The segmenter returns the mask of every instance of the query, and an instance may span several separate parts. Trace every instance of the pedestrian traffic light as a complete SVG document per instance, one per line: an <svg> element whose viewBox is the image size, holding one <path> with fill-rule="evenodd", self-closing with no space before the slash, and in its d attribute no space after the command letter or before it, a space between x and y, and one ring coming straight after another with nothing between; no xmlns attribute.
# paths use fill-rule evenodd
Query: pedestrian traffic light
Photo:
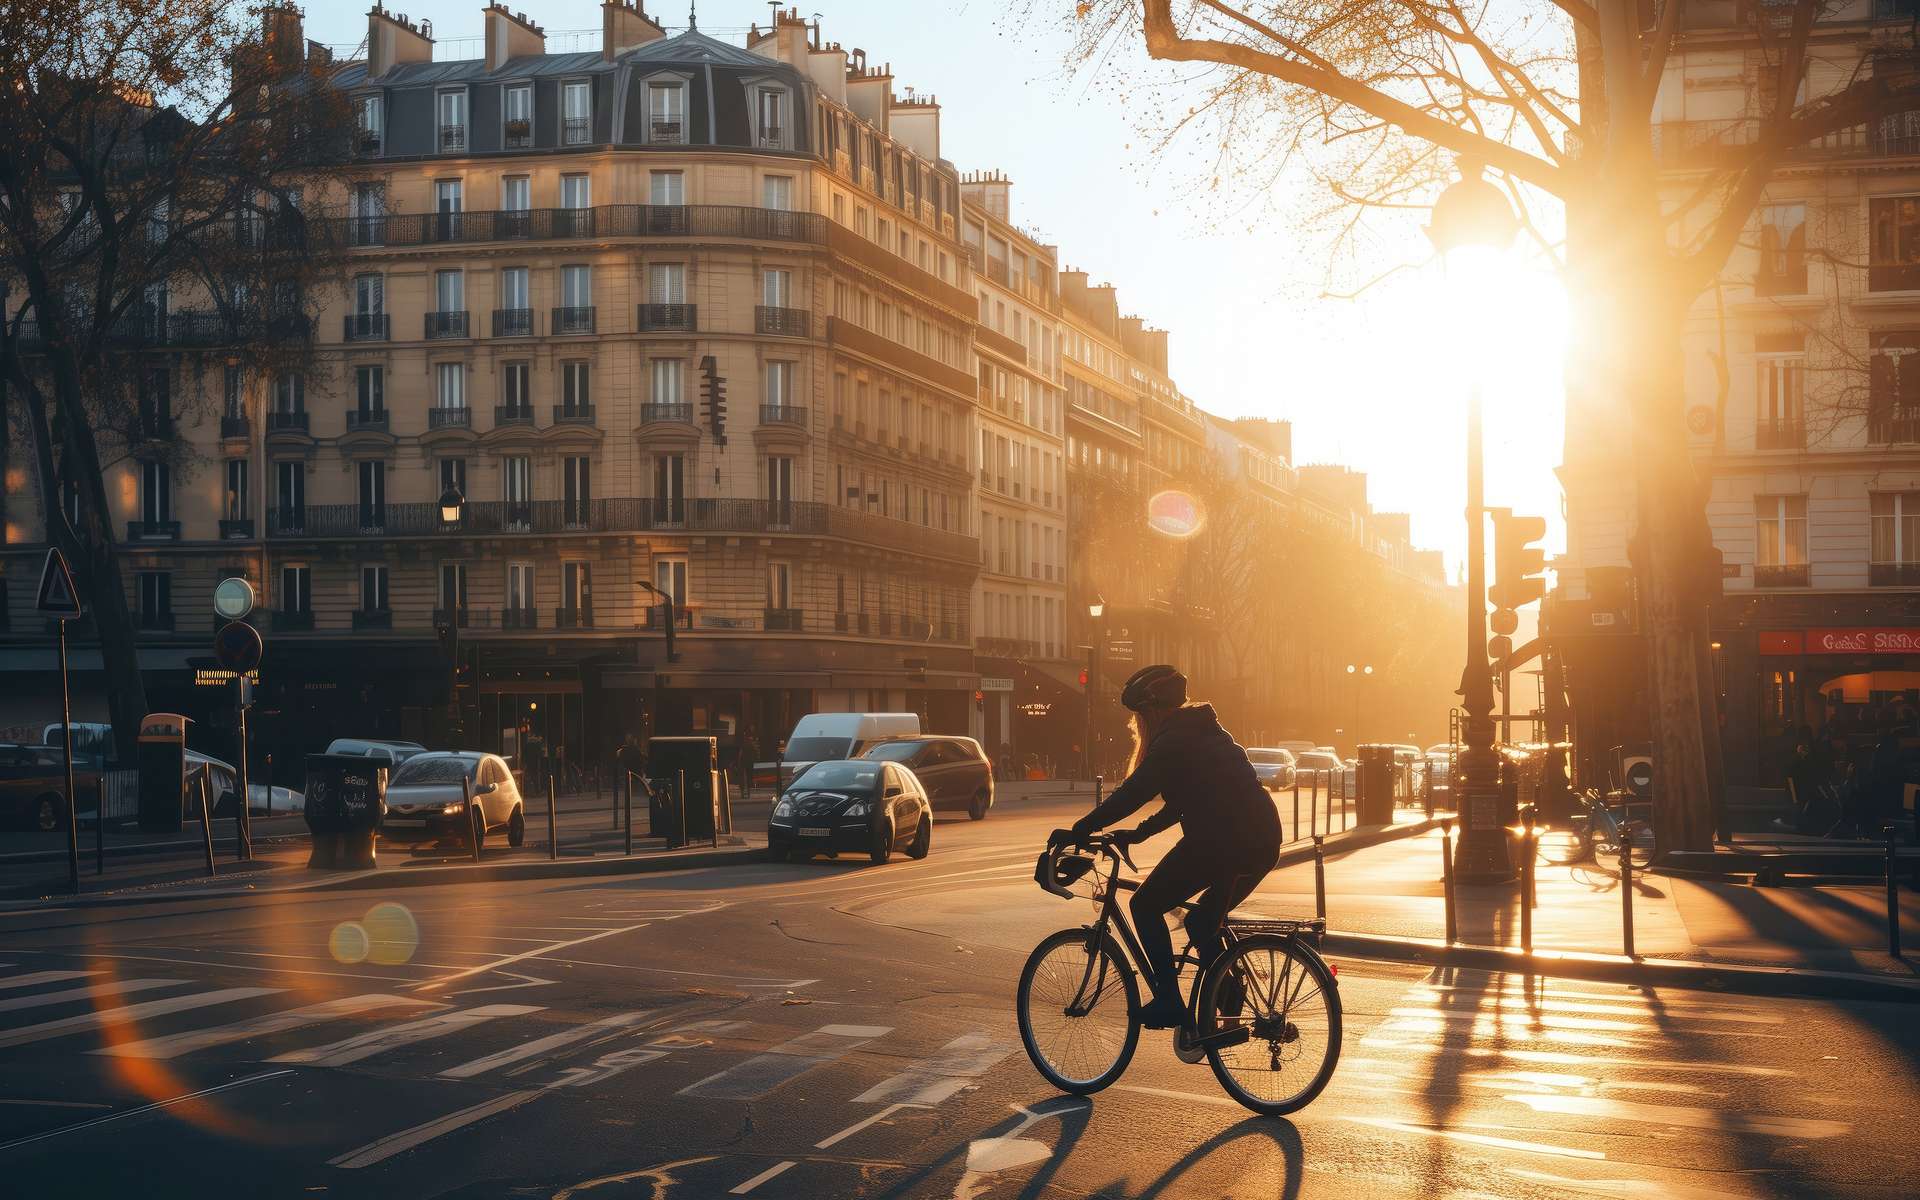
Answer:
<svg viewBox="0 0 1920 1200"><path fill-rule="evenodd" d="M726 446L725 425L725 381L717 373L717 362L715 356L707 355L702 361L705 418L716 444L720 446Z"/></svg>
<svg viewBox="0 0 1920 1200"><path fill-rule="evenodd" d="M1545 568L1544 548L1532 544L1544 538L1547 529L1544 518L1533 516L1519 516L1505 510L1495 510L1493 514L1496 570L1494 583L1488 590L1488 598L1498 610L1514 610L1544 597L1546 588L1543 572Z"/></svg>

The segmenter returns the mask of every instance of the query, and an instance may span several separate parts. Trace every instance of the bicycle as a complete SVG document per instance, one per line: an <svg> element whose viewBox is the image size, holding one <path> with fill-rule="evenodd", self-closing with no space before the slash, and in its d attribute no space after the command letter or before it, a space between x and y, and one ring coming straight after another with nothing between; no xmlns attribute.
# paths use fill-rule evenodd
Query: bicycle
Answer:
<svg viewBox="0 0 1920 1200"><path fill-rule="evenodd" d="M1542 829L1536 839L1536 858L1541 865L1554 866L1568 865L1590 860L1618 871L1622 854L1630 854L1635 869L1647 869L1655 855L1651 827L1651 802L1637 798L1619 800L1613 803L1591 788L1570 798L1577 812L1569 825Z"/></svg>
<svg viewBox="0 0 1920 1200"><path fill-rule="evenodd" d="M1224 923L1225 948L1206 971L1196 971L1186 999L1188 1022L1175 1036L1175 1054L1190 1065L1206 1058L1222 1088L1240 1104L1262 1115L1290 1114L1314 1100L1331 1080L1341 1048L1342 1013L1335 969L1316 952L1324 932L1324 920L1229 920ZM1116 1082L1131 1061L1141 1031L1139 975L1146 974L1144 953L1117 900L1120 893L1137 890L1139 881L1121 876L1121 863L1137 872L1126 849L1109 835L1093 835L1073 845L1050 845L1036 864L1036 881L1050 894L1073 900L1073 885L1090 878L1097 916L1090 925L1061 930L1043 939L1028 958L1021 976L1015 1006L1024 1047L1039 1073L1061 1091L1088 1096ZM1177 957L1178 971L1201 962L1191 943Z"/></svg>

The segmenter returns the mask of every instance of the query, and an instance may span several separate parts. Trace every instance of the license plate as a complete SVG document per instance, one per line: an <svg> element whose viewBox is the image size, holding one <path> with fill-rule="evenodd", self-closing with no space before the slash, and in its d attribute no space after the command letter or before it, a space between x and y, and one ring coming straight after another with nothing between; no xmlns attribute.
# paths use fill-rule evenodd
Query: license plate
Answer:
<svg viewBox="0 0 1920 1200"><path fill-rule="evenodd" d="M805 836L822 837L829 836L831 832L830 828L824 827L801 827L798 831L800 835Z"/></svg>

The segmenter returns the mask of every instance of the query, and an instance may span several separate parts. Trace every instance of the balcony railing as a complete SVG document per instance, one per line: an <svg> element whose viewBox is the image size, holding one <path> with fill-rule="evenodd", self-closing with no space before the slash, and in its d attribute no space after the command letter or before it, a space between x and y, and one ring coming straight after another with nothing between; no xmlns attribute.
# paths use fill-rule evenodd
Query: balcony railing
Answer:
<svg viewBox="0 0 1920 1200"><path fill-rule="evenodd" d="M562 124L562 143L566 145L578 145L587 143L590 139L591 127L590 119L584 118L565 118Z"/></svg>
<svg viewBox="0 0 1920 1200"><path fill-rule="evenodd" d="M529 404L520 405L502 405L495 408L495 427L513 425L531 425L535 420L533 407Z"/></svg>
<svg viewBox="0 0 1920 1200"><path fill-rule="evenodd" d="M552 309L550 332L556 335L591 334L596 330L596 306L566 306Z"/></svg>
<svg viewBox="0 0 1920 1200"><path fill-rule="evenodd" d="M463 152L467 147L467 130L465 124L443 124L438 127L438 140L439 148L442 153Z"/></svg>
<svg viewBox="0 0 1920 1200"><path fill-rule="evenodd" d="M293 412L269 411L266 415L266 429L269 434L276 432L290 432L307 433L309 429L309 415L305 410Z"/></svg>
<svg viewBox="0 0 1920 1200"><path fill-rule="evenodd" d="M219 521L219 535L222 540L251 540L254 536L254 521L249 518L224 518Z"/></svg>
<svg viewBox="0 0 1920 1200"><path fill-rule="evenodd" d="M755 309L756 332L761 334L800 337L808 337L811 331L810 310L802 308L780 307L761 305Z"/></svg>
<svg viewBox="0 0 1920 1200"><path fill-rule="evenodd" d="M762 425L792 425L806 428L808 421L808 409L790 405L763 405L760 408L759 418Z"/></svg>
<svg viewBox="0 0 1920 1200"><path fill-rule="evenodd" d="M777 631L800 632L803 628L804 610L793 608L769 608L764 609L764 619L763 628L768 631Z"/></svg>
<svg viewBox="0 0 1920 1200"><path fill-rule="evenodd" d="M349 432L389 432L389 413L385 410L353 410L346 413L346 424Z"/></svg>
<svg viewBox="0 0 1920 1200"><path fill-rule="evenodd" d="M553 424L562 424L591 425L595 424L595 410L591 404L576 404L574 405L554 405L553 410Z"/></svg>
<svg viewBox="0 0 1920 1200"><path fill-rule="evenodd" d="M271 615L271 628L275 632L312 630L314 626L314 616L311 609L305 610L274 610Z"/></svg>
<svg viewBox="0 0 1920 1200"><path fill-rule="evenodd" d="M641 404L641 415L642 423L666 422L691 423L693 418L693 405L686 403L649 403Z"/></svg>
<svg viewBox="0 0 1920 1200"><path fill-rule="evenodd" d="M449 626L456 628L468 628L470 617L470 610L464 604L457 608L436 608L433 612L432 622L436 627Z"/></svg>
<svg viewBox="0 0 1920 1200"><path fill-rule="evenodd" d="M424 337L428 340L454 338L465 338L470 336L468 315L466 311L449 311L430 311L424 314Z"/></svg>
<svg viewBox="0 0 1920 1200"><path fill-rule="evenodd" d="M143 631L172 632L175 628L175 614L171 612L141 612L136 614L137 628Z"/></svg>
<svg viewBox="0 0 1920 1200"><path fill-rule="evenodd" d="M519 337L532 336L534 332L533 310L525 308L515 309L495 309L492 313L492 336L497 338L504 337Z"/></svg>
<svg viewBox="0 0 1920 1200"><path fill-rule="evenodd" d="M1769 588L1810 587L1810 566L1804 564L1766 565L1756 564L1754 568L1755 586Z"/></svg>
<svg viewBox="0 0 1920 1200"><path fill-rule="evenodd" d="M1805 426L1799 419L1779 420L1769 420L1763 419L1756 424L1755 446L1760 450L1799 450L1805 447Z"/></svg>
<svg viewBox="0 0 1920 1200"><path fill-rule="evenodd" d="M784 145L784 131L780 126L774 125L762 126L759 132L757 142L758 146L762 148L781 149Z"/></svg>
<svg viewBox="0 0 1920 1200"><path fill-rule="evenodd" d="M655 117L648 122L648 139L650 143L661 144L682 144L685 140L685 123L679 119L666 119Z"/></svg>
<svg viewBox="0 0 1920 1200"><path fill-rule="evenodd" d="M643 331L694 331L697 313L697 305L674 303L648 303L638 305L638 328Z"/></svg>
<svg viewBox="0 0 1920 1200"><path fill-rule="evenodd" d="M1920 562L1902 562L1898 563L1869 563L1869 585L1875 587L1920 587Z"/></svg>
<svg viewBox="0 0 1920 1200"><path fill-rule="evenodd" d="M509 607L501 610L501 628L527 630L538 629L537 610L530 607L523 608Z"/></svg>
<svg viewBox="0 0 1920 1200"><path fill-rule="evenodd" d="M1892 405L1884 403L1871 403L1869 411L1869 442L1876 444L1909 443L1920 442L1920 408Z"/></svg>
<svg viewBox="0 0 1920 1200"><path fill-rule="evenodd" d="M379 156L382 148L382 137L380 131L364 128L360 128L355 130L353 148L356 155L366 157Z"/></svg>
<svg viewBox="0 0 1920 1200"><path fill-rule="evenodd" d="M828 244L828 220L820 214L742 206L626 204L591 207L386 214L313 218L307 223L312 239L340 246L402 246L518 240L562 240L572 238L686 236ZM872 246L873 251L917 277L939 280L910 266L896 256ZM847 230L847 236L858 241L858 235Z"/></svg>
<svg viewBox="0 0 1920 1200"><path fill-rule="evenodd" d="M429 430L464 428L471 428L471 408L462 407L435 407L427 410Z"/></svg>
<svg viewBox="0 0 1920 1200"><path fill-rule="evenodd" d="M352 626L355 630L376 629L390 629L393 625L393 614L390 608L370 610L364 609L355 610L352 615Z"/></svg>
<svg viewBox="0 0 1920 1200"><path fill-rule="evenodd" d="M343 319L343 340L349 342L372 341L385 341L390 339L390 315L385 313L355 313L346 315Z"/></svg>
<svg viewBox="0 0 1920 1200"><path fill-rule="evenodd" d="M593 629L593 615L590 607L573 608L561 607L555 609L555 627L559 629Z"/></svg>
<svg viewBox="0 0 1920 1200"><path fill-rule="evenodd" d="M532 147L533 140L530 120L507 120L503 126L503 146L508 149L523 149Z"/></svg>
<svg viewBox="0 0 1920 1200"><path fill-rule="evenodd" d="M128 523L128 541L179 541L181 534L181 523L176 520L153 520L131 519Z"/></svg>

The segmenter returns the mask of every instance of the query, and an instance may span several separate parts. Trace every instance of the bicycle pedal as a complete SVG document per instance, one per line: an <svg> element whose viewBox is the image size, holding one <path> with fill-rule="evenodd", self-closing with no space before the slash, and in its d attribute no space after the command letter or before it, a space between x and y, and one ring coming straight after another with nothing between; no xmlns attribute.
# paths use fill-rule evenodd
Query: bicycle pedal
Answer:
<svg viewBox="0 0 1920 1200"><path fill-rule="evenodd" d="M1181 1062L1190 1065L1197 1064L1205 1059L1206 1053L1205 1048L1189 1037L1185 1028L1175 1030L1173 1049L1176 1056Z"/></svg>

